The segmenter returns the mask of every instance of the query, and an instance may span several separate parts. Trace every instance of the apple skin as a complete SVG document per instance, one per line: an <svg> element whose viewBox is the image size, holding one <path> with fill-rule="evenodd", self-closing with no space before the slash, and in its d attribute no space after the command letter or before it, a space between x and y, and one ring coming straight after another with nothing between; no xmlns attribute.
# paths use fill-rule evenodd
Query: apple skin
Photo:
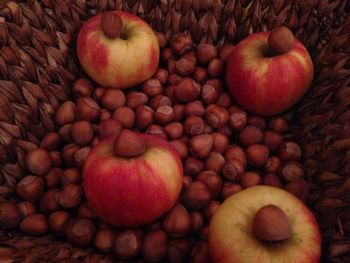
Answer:
<svg viewBox="0 0 350 263"><path fill-rule="evenodd" d="M153 75L157 70L159 59L159 44L156 36L151 27L142 19L127 12L115 11L110 11L121 17L123 24L122 34L126 39L119 38L111 39L104 35L101 29L100 24L102 14L94 16L85 22L80 30L77 41L77 52L80 63L89 76L96 82L103 87L118 88L126 88L138 85Z"/></svg>
<svg viewBox="0 0 350 263"><path fill-rule="evenodd" d="M104 221L111 225L119 227L137 227L148 223L160 217L164 214L175 204L181 191L182 185L183 170L181 161L175 149L167 142L154 136L139 134L144 140L147 150L142 155L132 158L124 158L116 156L113 151L115 138L112 136L103 140L93 148L86 160L83 169L83 185L89 207Z"/></svg>
<svg viewBox="0 0 350 263"><path fill-rule="evenodd" d="M321 234L316 220L311 211L300 200L289 193L281 189L269 186L254 186L231 196L223 202L210 223L209 230L209 243L210 255L213 263L254 263L259 262L270 263L315 263L320 261L321 249ZM261 241L256 237L253 231L253 220L256 212L262 207L269 204L273 204L281 208L287 215L292 228L293 234L289 239L282 241L280 246Z"/></svg>
<svg viewBox="0 0 350 263"><path fill-rule="evenodd" d="M270 57L265 56L268 49L268 40L269 32L261 32L250 35L241 41L232 51L228 57L226 64L226 79L230 92L240 106L255 114L266 116L270 116L282 113L289 109L299 101L307 91L312 81L314 73L314 67L310 55L304 46L298 39L294 38L294 42L291 50L283 54Z"/></svg>

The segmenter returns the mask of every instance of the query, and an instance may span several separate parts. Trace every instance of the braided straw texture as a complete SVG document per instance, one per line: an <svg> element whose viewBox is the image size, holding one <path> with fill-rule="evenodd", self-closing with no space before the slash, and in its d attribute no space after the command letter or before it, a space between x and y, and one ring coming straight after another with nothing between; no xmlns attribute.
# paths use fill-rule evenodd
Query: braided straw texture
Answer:
<svg viewBox="0 0 350 263"><path fill-rule="evenodd" d="M16 184L26 173L24 159L26 152L39 144L40 140L47 132L55 130L54 114L59 105L71 97L70 87L74 81L82 75L74 52L76 35L84 20L100 11L118 9L132 12L144 18L157 31L163 32L168 39L172 34L182 31L190 33L195 43L207 42L219 45L225 42L236 43L244 37L253 32L269 30L278 25L284 24L291 28L296 36L305 44L313 57L316 69L316 76L312 89L290 114L293 119L293 137L303 146L304 154L303 160L312 189L310 203L320 223L324 242L324 262L350 262L350 147L350 0L344 0L189 0L28 0L15 2L1 1L0 6L0 202L4 200L16 200L15 192ZM8 233L0 232L0 262L112 262L112 257L96 254L93 249L87 250L76 249L63 241L59 241L50 235L36 238L24 236L16 232Z"/></svg>

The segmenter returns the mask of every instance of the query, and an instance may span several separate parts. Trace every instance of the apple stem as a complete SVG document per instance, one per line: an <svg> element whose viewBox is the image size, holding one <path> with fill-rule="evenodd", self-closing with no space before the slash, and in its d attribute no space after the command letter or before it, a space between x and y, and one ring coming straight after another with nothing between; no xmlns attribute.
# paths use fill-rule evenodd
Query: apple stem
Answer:
<svg viewBox="0 0 350 263"><path fill-rule="evenodd" d="M117 38L121 35L123 27L123 22L119 15L113 12L104 12L101 17L101 20L100 24L102 32L109 38L113 39Z"/></svg>

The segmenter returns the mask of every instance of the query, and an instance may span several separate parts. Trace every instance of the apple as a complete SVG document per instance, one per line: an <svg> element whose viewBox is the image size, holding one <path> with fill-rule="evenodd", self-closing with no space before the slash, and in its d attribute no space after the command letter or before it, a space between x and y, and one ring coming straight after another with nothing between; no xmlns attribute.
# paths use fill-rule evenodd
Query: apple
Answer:
<svg viewBox="0 0 350 263"><path fill-rule="evenodd" d="M183 173L181 160L175 149L166 141L154 136L137 133L130 130L122 130L118 136L111 136L101 140L90 152L84 164L83 171L83 185L88 205L102 220L111 225L119 227L137 227L149 223L165 214L176 203L182 187L182 179Z"/></svg>
<svg viewBox="0 0 350 263"><path fill-rule="evenodd" d="M307 50L301 42L293 36L292 32L287 28L282 26L270 32L262 32L251 34L240 42L233 49L227 59L225 75L229 90L236 101L240 106L255 114L266 116L270 116L282 113L289 109L294 105L302 98L309 88L313 78L314 72L313 64L310 56Z"/></svg>
<svg viewBox="0 0 350 263"><path fill-rule="evenodd" d="M253 263L257 262L272 263L308 263L319 262L321 253L321 234L316 220L312 213L306 205L296 197L284 190L275 187L267 186L256 186L246 189L233 195L224 201L215 214L209 226L209 242L210 256L213 263Z"/></svg>
<svg viewBox="0 0 350 263"><path fill-rule="evenodd" d="M128 12L116 11L109 11L94 16L87 20L81 28L78 35L77 42L77 52L80 63L88 75L101 86L113 88L128 88L139 84L153 76L157 69L159 60L159 44L156 35L150 26L140 18Z"/></svg>

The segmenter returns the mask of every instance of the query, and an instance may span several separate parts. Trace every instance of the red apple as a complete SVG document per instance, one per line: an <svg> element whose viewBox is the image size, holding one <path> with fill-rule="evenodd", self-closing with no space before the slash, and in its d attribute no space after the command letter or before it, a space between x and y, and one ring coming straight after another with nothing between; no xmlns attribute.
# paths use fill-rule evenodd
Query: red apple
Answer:
<svg viewBox="0 0 350 263"><path fill-rule="evenodd" d="M118 144L114 136L108 137L100 142L93 148L85 162L83 170L83 179L84 189L89 207L105 222L114 226L123 227L137 227L148 223L164 215L175 203L180 193L182 186L182 180L183 172L180 158L174 148L166 141L154 136L141 134L129 131ZM128 148L133 142L125 144L125 141L133 138L143 142L145 147L143 152L137 150L137 145ZM138 156L131 157L125 153L126 158L115 155L116 148L120 149L125 146L125 152L137 152Z"/></svg>
<svg viewBox="0 0 350 263"><path fill-rule="evenodd" d="M299 101L307 91L313 79L314 69L310 55L302 43L297 39L293 35L287 27L281 27L271 32L261 32L250 35L241 41L238 45L234 47L227 60L226 75L227 84L232 95L240 106L253 113L266 116L269 116L281 113L289 109Z"/></svg>
<svg viewBox="0 0 350 263"><path fill-rule="evenodd" d="M89 76L96 82L102 86L114 88L126 88L134 86L153 76L157 69L159 58L159 46L157 38L151 27L142 19L127 12L115 11L109 11L97 15L87 20L80 30L77 41L77 51L79 60L82 66Z"/></svg>
<svg viewBox="0 0 350 263"><path fill-rule="evenodd" d="M209 230L209 241L210 255L213 263L251 263L255 262L294 263L314 263L319 262L321 253L321 236L319 228L315 218L312 213L304 203L291 194L279 188L268 186L255 186L239 192L233 195L224 201L215 214L210 223Z"/></svg>

